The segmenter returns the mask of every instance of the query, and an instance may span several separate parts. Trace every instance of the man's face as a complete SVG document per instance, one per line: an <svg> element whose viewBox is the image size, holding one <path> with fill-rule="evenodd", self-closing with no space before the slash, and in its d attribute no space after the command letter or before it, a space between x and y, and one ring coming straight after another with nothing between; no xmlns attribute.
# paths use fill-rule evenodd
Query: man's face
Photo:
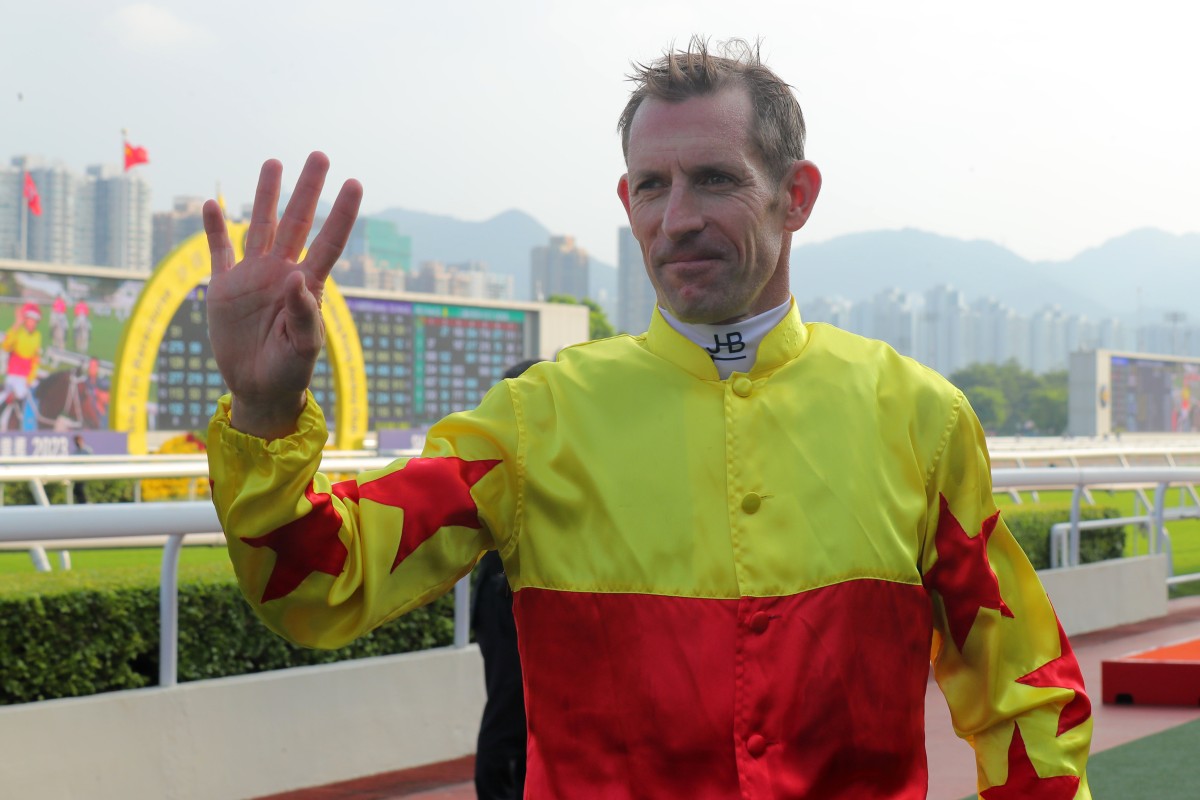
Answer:
<svg viewBox="0 0 1200 800"><path fill-rule="evenodd" d="M752 138L753 112L747 91L737 87L675 103L649 98L640 106L630 126L626 174L617 186L660 304L682 321L697 323L733 322L776 307L789 298L788 264L790 234L804 223L819 186L819 175L809 162L800 162L780 181L770 176ZM808 189L797 193L794 180L801 169L812 169L803 176ZM815 174L815 188L808 184Z"/></svg>

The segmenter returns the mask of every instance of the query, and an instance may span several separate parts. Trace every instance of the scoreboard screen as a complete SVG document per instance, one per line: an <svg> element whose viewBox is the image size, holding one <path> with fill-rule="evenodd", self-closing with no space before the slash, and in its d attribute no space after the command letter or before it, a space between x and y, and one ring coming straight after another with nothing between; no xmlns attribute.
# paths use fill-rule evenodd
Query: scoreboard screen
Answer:
<svg viewBox="0 0 1200 800"><path fill-rule="evenodd" d="M368 396L368 426L374 430L394 428L424 428L451 412L474 407L492 385L499 381L508 367L535 352L535 326L531 312L499 308L489 308L345 296L362 345ZM198 430L206 427L217 400L227 389L217 369L208 338L204 298L206 287L199 287L190 294L172 318L159 349L155 381L151 387L150 430ZM330 418L335 413L333 376L327 352L321 352L310 387L318 403Z"/></svg>
<svg viewBox="0 0 1200 800"><path fill-rule="evenodd" d="M220 374L209 342L204 297L207 287L198 287L189 294L174 315L160 344L155 373L151 381L148 429L157 431L200 430L206 428L219 398L228 391ZM329 367L327 355L322 351L313 377L312 389L319 404L328 409L333 396L330 388Z"/></svg>
<svg viewBox="0 0 1200 800"><path fill-rule="evenodd" d="M534 327L527 311L375 299L347 296L346 301L358 331L363 351L369 397L369 428L376 429L425 427L452 412L474 407L492 385L499 381L508 367L535 352Z"/></svg>
<svg viewBox="0 0 1200 800"><path fill-rule="evenodd" d="M1113 356L1111 360L1111 394L1112 412L1111 423L1114 429L1132 433L1166 432L1185 433L1200 431L1200 365L1185 362Z"/></svg>

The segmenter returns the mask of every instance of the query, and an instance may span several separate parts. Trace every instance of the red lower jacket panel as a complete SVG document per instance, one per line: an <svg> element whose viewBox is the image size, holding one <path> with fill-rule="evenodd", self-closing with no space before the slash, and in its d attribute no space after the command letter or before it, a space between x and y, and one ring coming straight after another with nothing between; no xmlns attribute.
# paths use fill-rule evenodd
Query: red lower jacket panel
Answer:
<svg viewBox="0 0 1200 800"><path fill-rule="evenodd" d="M525 680L529 738L527 798L668 799L823 800L925 798L927 785L923 714L931 636L931 610L923 587L872 580L855 580L789 597L716 600L633 594L576 593L527 588L517 592L515 603Z"/></svg>

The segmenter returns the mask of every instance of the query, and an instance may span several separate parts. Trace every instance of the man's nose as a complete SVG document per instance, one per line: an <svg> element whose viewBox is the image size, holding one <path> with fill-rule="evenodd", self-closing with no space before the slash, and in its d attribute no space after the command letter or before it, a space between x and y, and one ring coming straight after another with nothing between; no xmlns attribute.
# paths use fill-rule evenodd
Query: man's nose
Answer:
<svg viewBox="0 0 1200 800"><path fill-rule="evenodd" d="M662 221L662 232L672 241L677 241L704 228L704 221L699 201L691 187L681 182L677 182L671 187Z"/></svg>

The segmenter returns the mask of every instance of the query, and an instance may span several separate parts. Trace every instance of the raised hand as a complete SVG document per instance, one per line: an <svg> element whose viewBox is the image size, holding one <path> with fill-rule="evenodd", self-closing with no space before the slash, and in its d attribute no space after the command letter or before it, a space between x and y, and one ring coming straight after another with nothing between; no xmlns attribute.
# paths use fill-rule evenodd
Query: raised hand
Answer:
<svg viewBox="0 0 1200 800"><path fill-rule="evenodd" d="M320 311L324 282L345 247L358 212L363 189L357 180L348 180L342 187L330 213L303 260L298 261L312 224L329 165L326 155L315 151L309 156L282 217L276 221L282 171L279 161L269 160L262 167L246 241L244 259L235 265L233 250L220 206L212 199L204 204L203 217L212 261L212 276L207 295L209 335L217 365L233 396L231 423L235 428L270 440L292 433L325 336Z"/></svg>

